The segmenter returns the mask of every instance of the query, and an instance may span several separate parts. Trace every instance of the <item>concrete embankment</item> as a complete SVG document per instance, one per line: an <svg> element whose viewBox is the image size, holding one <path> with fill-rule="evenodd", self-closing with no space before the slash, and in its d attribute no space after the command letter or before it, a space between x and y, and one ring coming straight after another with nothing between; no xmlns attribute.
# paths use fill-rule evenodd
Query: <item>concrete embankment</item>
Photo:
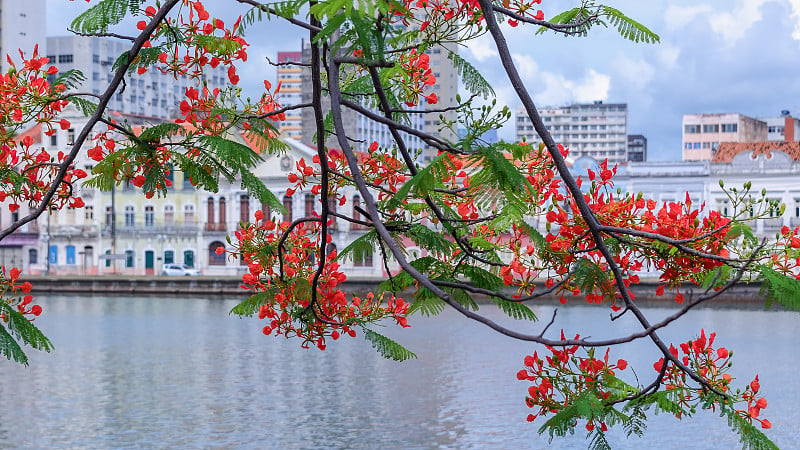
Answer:
<svg viewBox="0 0 800 450"><path fill-rule="evenodd" d="M50 293L55 294L75 294L122 295L126 294L149 295L178 294L196 296L213 295L226 295L245 296L248 292L241 287L241 277L231 277L198 276L190 277L103 275L105 276L54 276L28 277L24 280L32 283L34 294ZM763 302L758 293L760 286L756 284L737 286L721 295L715 300L727 303L746 303ZM632 288L637 301L670 301L674 295L667 292L661 297L654 296L657 283L646 281ZM344 283L344 289L349 292L364 293L374 289L378 283L372 280L349 280ZM703 294L703 290L684 287L682 291L686 300L690 300L693 290L695 295ZM554 295L543 296L541 300L555 300ZM582 300L582 296L570 296L569 301ZM537 293L545 290L543 284L536 288Z"/></svg>

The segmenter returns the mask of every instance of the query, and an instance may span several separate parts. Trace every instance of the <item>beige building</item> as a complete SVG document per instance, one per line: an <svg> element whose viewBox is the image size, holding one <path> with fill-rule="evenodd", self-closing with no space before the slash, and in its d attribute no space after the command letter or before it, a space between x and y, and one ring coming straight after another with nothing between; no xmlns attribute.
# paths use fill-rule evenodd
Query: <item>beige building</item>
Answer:
<svg viewBox="0 0 800 450"><path fill-rule="evenodd" d="M303 82L301 77L302 73L302 67L292 63L300 63L302 59L302 51L283 51L278 53L277 61L278 65L277 70L278 83L280 83L280 88L277 99L278 103L283 107L295 106L302 103ZM285 113L285 120L281 122L278 128L280 132L295 140L300 140L302 135L302 114L301 110L290 110ZM277 84L272 88L277 90Z"/></svg>
<svg viewBox="0 0 800 450"><path fill-rule="evenodd" d="M752 142L767 141L768 129L766 122L736 113L718 113L714 114L689 114L683 116L682 144L684 161L711 161L722 142Z"/></svg>

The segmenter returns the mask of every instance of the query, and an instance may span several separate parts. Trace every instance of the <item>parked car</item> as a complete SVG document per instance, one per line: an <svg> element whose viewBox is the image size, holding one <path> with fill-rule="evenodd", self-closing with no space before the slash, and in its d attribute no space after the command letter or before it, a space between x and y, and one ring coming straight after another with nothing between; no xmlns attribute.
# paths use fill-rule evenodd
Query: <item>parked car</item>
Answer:
<svg viewBox="0 0 800 450"><path fill-rule="evenodd" d="M199 275L199 271L184 264L165 264L162 271L162 275L171 276L194 276Z"/></svg>

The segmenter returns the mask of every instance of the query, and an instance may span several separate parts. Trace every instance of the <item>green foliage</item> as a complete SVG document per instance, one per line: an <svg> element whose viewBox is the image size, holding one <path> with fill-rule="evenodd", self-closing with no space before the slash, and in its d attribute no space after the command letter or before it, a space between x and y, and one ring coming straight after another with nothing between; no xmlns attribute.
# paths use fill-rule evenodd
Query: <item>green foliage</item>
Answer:
<svg viewBox="0 0 800 450"><path fill-rule="evenodd" d="M451 241L447 239L440 233L420 224L412 224L404 234L417 244L420 248L424 248L434 255L442 255L451 253L455 244Z"/></svg>
<svg viewBox="0 0 800 450"><path fill-rule="evenodd" d="M109 26L119 24L129 11L133 14L138 14L141 0L101 0L95 4L74 19L70 26L71 29L83 34L104 33L108 31Z"/></svg>
<svg viewBox="0 0 800 450"><path fill-rule="evenodd" d="M86 80L86 76L80 71L76 69L70 69L63 72L60 72L58 76L51 85L52 86L63 85L67 90L71 90L80 87L81 83Z"/></svg>
<svg viewBox="0 0 800 450"><path fill-rule="evenodd" d="M7 301L0 301L0 314L4 314L8 319L4 326L0 321L0 354L19 363L27 365L27 357L17 341L36 349L48 352L52 351L54 347L48 338L27 318L13 307Z"/></svg>
<svg viewBox="0 0 800 450"><path fill-rule="evenodd" d="M607 17L610 24L615 27L621 36L636 43L642 42L647 43L653 43L660 42L660 37L642 24L628 17L620 11L614 8L604 5L601 9L603 16Z"/></svg>
<svg viewBox="0 0 800 450"><path fill-rule="evenodd" d="M504 300L496 297L489 297L499 308L503 312L510 317L517 320L523 320L536 321L539 319L532 310L522 303Z"/></svg>
<svg viewBox="0 0 800 450"><path fill-rule="evenodd" d="M758 428L741 417L734 411L729 408L724 408L720 415L726 416L728 424L732 431L737 433L743 446L743 450L775 450L779 448L765 435Z"/></svg>
<svg viewBox="0 0 800 450"><path fill-rule="evenodd" d="M773 302L777 302L785 308L792 311L800 311L800 281L794 278L782 274L766 266L760 266L759 270L762 283L759 294L765 296L767 308L771 306Z"/></svg>
<svg viewBox="0 0 800 450"><path fill-rule="evenodd" d="M372 229L355 239L337 254L337 260L343 260L348 257L354 261L358 260L359 261L363 260L365 256L372 254L380 239L377 233L374 229Z"/></svg>
<svg viewBox="0 0 800 450"><path fill-rule="evenodd" d="M598 428L595 428L591 434L591 439L588 448L592 450L611 450L611 447L608 441L607 441L605 433Z"/></svg>
<svg viewBox="0 0 800 450"><path fill-rule="evenodd" d="M273 288L264 291L256 293L232 308L229 314L233 315L237 315L241 317L253 317L259 310L260 306L267 304L274 296L277 290Z"/></svg>
<svg viewBox="0 0 800 450"><path fill-rule="evenodd" d="M593 2L588 2L583 5L560 13L549 19L550 24L561 25L572 25L565 36L586 36L590 28L596 24L608 26L606 22L615 28L622 37L637 43L655 43L660 42L660 37L655 33L642 24L627 16L617 9L603 5L596 6ZM540 27L535 34L540 34L550 30L545 27Z"/></svg>
<svg viewBox="0 0 800 450"><path fill-rule="evenodd" d="M373 331L365 328L364 331L365 335L365 339L371 343L372 347L376 349L381 355L388 359L391 359L395 361L404 361L408 359L417 358L417 355L391 339Z"/></svg>
<svg viewBox="0 0 800 450"><path fill-rule="evenodd" d="M85 116L90 116L94 114L97 109L98 104L86 99L78 97L70 97L70 102L76 106L81 113Z"/></svg>
<svg viewBox="0 0 800 450"><path fill-rule="evenodd" d="M461 57L456 53L448 52L448 57L452 62L460 77L460 79L469 93L480 95L486 99L495 97L495 92L487 80L481 75L479 71L466 60Z"/></svg>
<svg viewBox="0 0 800 450"><path fill-rule="evenodd" d="M418 310L423 316L434 316L444 311L446 304L445 302L431 291L421 286L414 296L414 301L408 309L408 315L415 314Z"/></svg>
<svg viewBox="0 0 800 450"><path fill-rule="evenodd" d="M573 278L576 282L582 293L591 293L600 292L606 295L605 291L613 279L613 274L609 271L604 269L597 264L586 258L578 258L575 265Z"/></svg>

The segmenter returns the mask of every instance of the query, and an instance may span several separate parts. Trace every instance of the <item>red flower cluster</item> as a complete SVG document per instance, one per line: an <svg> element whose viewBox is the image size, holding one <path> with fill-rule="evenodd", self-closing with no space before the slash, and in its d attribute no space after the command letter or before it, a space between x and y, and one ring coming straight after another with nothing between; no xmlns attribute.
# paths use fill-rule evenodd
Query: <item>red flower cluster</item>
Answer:
<svg viewBox="0 0 800 450"><path fill-rule="evenodd" d="M33 286L28 282L18 283L21 272L18 268L12 268L7 272L6 267L2 266L0 273L0 301L5 302L16 308L21 314L32 316L28 320L33 320L42 313L42 307L39 305L32 304L32 296L29 294ZM0 320L7 321L10 319L4 314L0 313ZM19 295L26 294L23 296Z"/></svg>

